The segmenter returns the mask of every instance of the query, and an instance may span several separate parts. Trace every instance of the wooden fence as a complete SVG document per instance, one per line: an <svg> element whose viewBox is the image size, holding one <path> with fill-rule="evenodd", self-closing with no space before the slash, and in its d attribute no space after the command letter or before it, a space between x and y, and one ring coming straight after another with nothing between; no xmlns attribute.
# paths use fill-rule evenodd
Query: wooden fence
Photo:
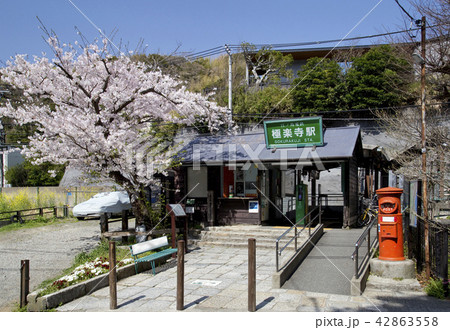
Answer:
<svg viewBox="0 0 450 330"><path fill-rule="evenodd" d="M50 213L52 217L58 217L58 209L61 209L63 213L62 216L67 218L68 214L68 207L69 206L65 205L61 207L52 206L28 209L10 211L0 212L0 227L14 223L23 223L28 220L35 219L39 216L40 217L47 217Z"/></svg>

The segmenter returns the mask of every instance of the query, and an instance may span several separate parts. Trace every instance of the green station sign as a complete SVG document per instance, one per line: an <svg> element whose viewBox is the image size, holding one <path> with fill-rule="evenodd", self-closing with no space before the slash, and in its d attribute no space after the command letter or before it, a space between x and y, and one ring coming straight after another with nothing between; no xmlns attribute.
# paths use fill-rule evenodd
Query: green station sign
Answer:
<svg viewBox="0 0 450 330"><path fill-rule="evenodd" d="M264 121L264 129L267 149L276 148L286 148L310 146L323 146L323 140L322 117L306 117L304 118L299 118L283 120L278 120Z"/></svg>

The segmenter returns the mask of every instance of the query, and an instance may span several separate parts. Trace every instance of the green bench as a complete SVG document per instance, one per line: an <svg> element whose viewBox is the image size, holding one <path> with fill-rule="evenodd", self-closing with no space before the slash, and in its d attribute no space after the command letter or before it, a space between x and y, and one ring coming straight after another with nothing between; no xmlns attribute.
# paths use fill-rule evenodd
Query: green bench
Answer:
<svg viewBox="0 0 450 330"><path fill-rule="evenodd" d="M138 263L143 262L151 262L152 271L154 275L156 274L155 269L155 262L156 260L172 254L177 253L177 248L171 248L160 251L146 256L140 257L138 256L148 252L149 252L162 247L168 246L168 240L166 236L161 237L129 246L131 253L135 263L136 275L138 272Z"/></svg>

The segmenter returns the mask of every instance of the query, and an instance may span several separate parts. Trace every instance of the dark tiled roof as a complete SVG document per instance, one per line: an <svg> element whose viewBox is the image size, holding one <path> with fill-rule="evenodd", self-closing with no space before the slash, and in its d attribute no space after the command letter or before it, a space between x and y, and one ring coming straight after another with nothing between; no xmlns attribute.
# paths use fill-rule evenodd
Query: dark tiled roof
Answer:
<svg viewBox="0 0 450 330"><path fill-rule="evenodd" d="M263 132L249 134L235 135L199 136L183 147L178 155L183 165L187 165L198 162L209 164L213 164L233 162L245 162L249 161L258 162L302 161L315 160L319 159L323 161L328 160L344 160L352 157L356 146L361 149L360 128L356 126L350 127L328 128L324 131L324 146L313 147L266 149L265 137Z"/></svg>

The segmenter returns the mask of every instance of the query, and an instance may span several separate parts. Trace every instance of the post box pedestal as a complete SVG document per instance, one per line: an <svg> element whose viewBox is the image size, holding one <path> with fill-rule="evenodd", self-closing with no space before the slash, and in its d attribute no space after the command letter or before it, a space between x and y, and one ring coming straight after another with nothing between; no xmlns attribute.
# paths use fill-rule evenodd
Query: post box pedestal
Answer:
<svg viewBox="0 0 450 330"><path fill-rule="evenodd" d="M415 278L415 265L413 261L409 259L393 261L374 258L370 260L370 271L373 275L385 278L410 279Z"/></svg>

